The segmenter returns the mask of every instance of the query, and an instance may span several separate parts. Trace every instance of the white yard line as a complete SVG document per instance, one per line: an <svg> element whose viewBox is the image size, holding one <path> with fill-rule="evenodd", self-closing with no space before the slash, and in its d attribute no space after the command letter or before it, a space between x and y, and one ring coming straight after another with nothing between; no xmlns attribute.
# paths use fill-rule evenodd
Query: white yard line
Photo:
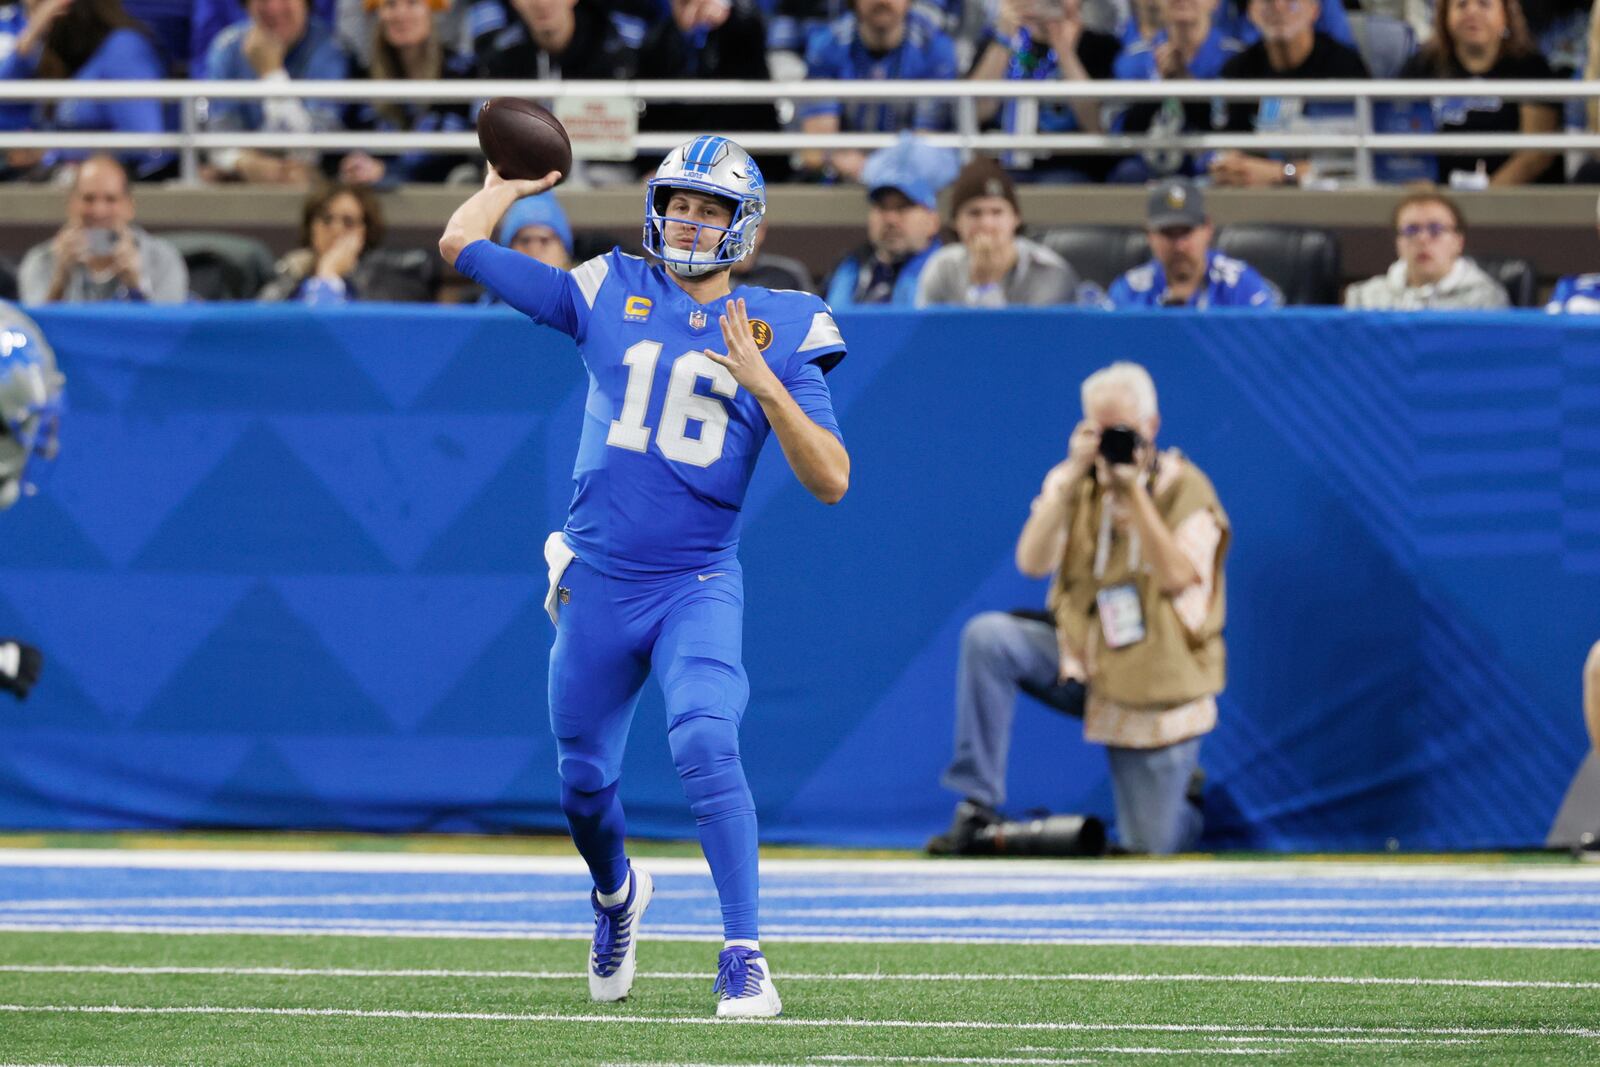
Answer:
<svg viewBox="0 0 1600 1067"><path fill-rule="evenodd" d="M1209 1035L1222 1034L1300 1035L1354 1037L1394 1035L1424 1037L1569 1037L1600 1040L1600 1030L1575 1027L1492 1027L1312 1026L1132 1023L945 1021L893 1019L804 1019L782 1018L735 1020L734 1025L809 1028L893 1029L938 1031L955 1030L1108 1033L1125 1032ZM713 1016L614 1015L543 1013L445 1012L428 1011L197 1005L187 1006L73 1005L49 1004L0 1004L0 1012L27 1014L150 1015L194 1015L395 1019L433 1021L533 1022L568 1022L589 1025L729 1025Z"/></svg>
<svg viewBox="0 0 1600 1067"><path fill-rule="evenodd" d="M1046 877L1067 882L1126 881L1193 884L1199 888L1220 882L1281 881L1330 883L1411 882L1422 884L1445 881L1600 885L1600 868L1527 866L1486 863L1323 861L1101 860L825 859L762 859L763 872L808 877L903 875L949 880L962 877L992 880L1001 870L1008 877ZM47 867L456 873L539 873L585 875L586 867L578 856L519 856L437 853L308 852L134 849L0 848L0 866ZM640 861L653 873L710 875L702 858L659 857Z"/></svg>
<svg viewBox="0 0 1600 1067"><path fill-rule="evenodd" d="M1155 901L1108 904L1071 899L1047 904L980 904L959 906L911 904L834 909L777 908L779 914L816 918L893 917L955 919L978 918L1004 919L1051 918L1068 910L1075 921L1109 917L1189 921L1169 916L1192 913L1209 916L1221 913L1261 922L1299 921L1298 912L1314 917L1318 912L1383 912L1385 922L1420 922L1427 916L1392 916L1396 911L1600 907L1600 892L1592 894L1408 898L1383 900L1336 898L1277 898L1249 901ZM571 890L460 893L430 892L401 893L208 896L168 896L20 899L0 902L0 915L31 912L88 910L123 907L169 910L178 908L221 909L232 907L301 907L574 901L580 897ZM992 882L960 888L911 885L855 889L776 891L763 889L763 898L795 896L888 896L900 901L950 895L994 897L997 888ZM656 898L715 901L714 888L657 891ZM1321 922L1371 923L1372 919L1353 916L1317 918ZM1051 890L1058 895L1082 887L1055 882ZM1007 882L1002 895L1016 892ZM1525 921L1508 917L1494 921Z"/></svg>
<svg viewBox="0 0 1600 1067"><path fill-rule="evenodd" d="M1595 951L1597 943L1574 938L1548 940L1471 937L1460 939L1387 938L1380 935L1249 937L1220 937L1213 934L1150 936L1143 930L1080 936L1056 929L1014 931L1011 936L960 935L945 929L920 930L894 927L870 931L763 927L763 939L778 943L853 944L913 944L1107 946L1147 945L1197 947L1343 947L1517 949ZM532 924L498 929L427 926L411 924L314 927L287 924L269 925L270 920L247 920L255 925L230 925L211 918L208 925L145 921L99 922L0 922L0 932L119 933L208 936L213 935L383 937L476 940L587 940L593 931L586 923L541 929ZM667 932L653 925L651 941L712 942L721 939L721 931L708 924L683 933Z"/></svg>
<svg viewBox="0 0 1600 1067"><path fill-rule="evenodd" d="M1545 980L1456 979L1440 978L1312 975L1085 973L1048 974L943 972L898 974L869 972L801 973L785 971L782 976L785 982L1039 983L1332 985L1583 991L1600 990L1600 982ZM129 976L233 976L407 979L467 979L535 981L575 981L584 978L584 972L504 970L239 967L0 964L0 973ZM638 978L661 980L709 980L711 972L685 972L640 972Z"/></svg>

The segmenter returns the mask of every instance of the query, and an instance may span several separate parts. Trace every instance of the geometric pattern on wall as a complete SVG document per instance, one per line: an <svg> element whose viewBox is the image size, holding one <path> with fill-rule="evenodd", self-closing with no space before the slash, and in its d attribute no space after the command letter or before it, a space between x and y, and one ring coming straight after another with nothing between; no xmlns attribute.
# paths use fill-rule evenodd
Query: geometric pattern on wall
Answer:
<svg viewBox="0 0 1600 1067"><path fill-rule="evenodd" d="M909 845L941 825L953 800L936 783L949 751L954 654L962 624L977 611L1041 604L1045 588L1014 573L1011 546L1042 473L1059 458L1077 414L1079 380L1112 357L1147 362L1162 394L1163 442L1184 447L1213 477L1236 530L1229 570L1229 680L1218 731L1206 741L1209 844L1269 848L1455 847L1538 844L1585 743L1574 694L1583 651L1600 632L1600 325L1531 315L1352 316L1341 312L1104 314L1063 312L865 312L840 317L852 354L829 379L853 461L851 495L835 509L814 503L769 446L747 500L742 556L747 577L746 662L753 688L742 740L767 839ZM564 516L586 379L569 341L507 312L435 308L55 307L37 312L70 380L61 456L35 496L0 517L0 633L22 633L46 649L50 666L31 699L0 717L0 827L261 826L506 832L563 828L544 698L550 627L543 613L542 539ZM1011 766L1010 807L1112 812L1102 752L1080 742L1077 723L1024 701ZM692 835L653 685L641 703L622 783L631 831Z"/></svg>

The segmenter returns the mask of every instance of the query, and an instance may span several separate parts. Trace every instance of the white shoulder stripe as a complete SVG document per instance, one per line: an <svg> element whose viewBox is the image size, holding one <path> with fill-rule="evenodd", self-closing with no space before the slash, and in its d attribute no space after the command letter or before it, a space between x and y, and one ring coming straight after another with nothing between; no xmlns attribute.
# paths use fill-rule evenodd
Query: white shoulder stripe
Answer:
<svg viewBox="0 0 1600 1067"><path fill-rule="evenodd" d="M796 351L802 353L820 348L839 347L843 345L842 336L830 313L823 311L814 314L808 333Z"/></svg>
<svg viewBox="0 0 1600 1067"><path fill-rule="evenodd" d="M609 272L609 266L603 255L590 260L577 267L571 272L583 295L587 305L592 311L597 294Z"/></svg>

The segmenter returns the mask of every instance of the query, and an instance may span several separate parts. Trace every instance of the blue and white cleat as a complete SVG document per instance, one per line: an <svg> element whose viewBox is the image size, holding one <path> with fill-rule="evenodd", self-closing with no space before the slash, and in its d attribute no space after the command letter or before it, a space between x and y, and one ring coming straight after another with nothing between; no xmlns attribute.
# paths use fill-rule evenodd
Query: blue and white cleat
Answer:
<svg viewBox="0 0 1600 1067"><path fill-rule="evenodd" d="M596 919L588 972L590 999L599 1002L613 1002L625 999L629 994L635 977L637 946L640 922L653 894L653 882L647 872L634 867L630 869L629 891L625 901L610 907L602 907L595 892L590 893Z"/></svg>
<svg viewBox="0 0 1600 1067"><path fill-rule="evenodd" d="M723 949L719 956L718 974L714 990L718 995L717 1016L741 1018L776 1017L781 1014L782 1004L774 985L768 961L760 951L738 946Z"/></svg>

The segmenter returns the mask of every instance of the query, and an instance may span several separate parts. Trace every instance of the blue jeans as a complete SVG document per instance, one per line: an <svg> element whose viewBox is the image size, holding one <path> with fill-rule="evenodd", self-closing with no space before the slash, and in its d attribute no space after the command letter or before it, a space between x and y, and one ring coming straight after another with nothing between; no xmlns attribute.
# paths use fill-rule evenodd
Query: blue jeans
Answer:
<svg viewBox="0 0 1600 1067"><path fill-rule="evenodd" d="M974 616L963 630L958 664L954 755L940 782L963 796L997 808L1005 801L1006 766L1018 689L1025 684L1040 690L1054 685L1060 664L1055 629L1047 623L995 611ZM1198 840L1202 823L1200 811L1186 799L1187 786L1198 763L1201 738L1195 738L1154 750L1107 747L1115 801L1117 835L1123 847L1136 852L1165 853L1191 850Z"/></svg>

